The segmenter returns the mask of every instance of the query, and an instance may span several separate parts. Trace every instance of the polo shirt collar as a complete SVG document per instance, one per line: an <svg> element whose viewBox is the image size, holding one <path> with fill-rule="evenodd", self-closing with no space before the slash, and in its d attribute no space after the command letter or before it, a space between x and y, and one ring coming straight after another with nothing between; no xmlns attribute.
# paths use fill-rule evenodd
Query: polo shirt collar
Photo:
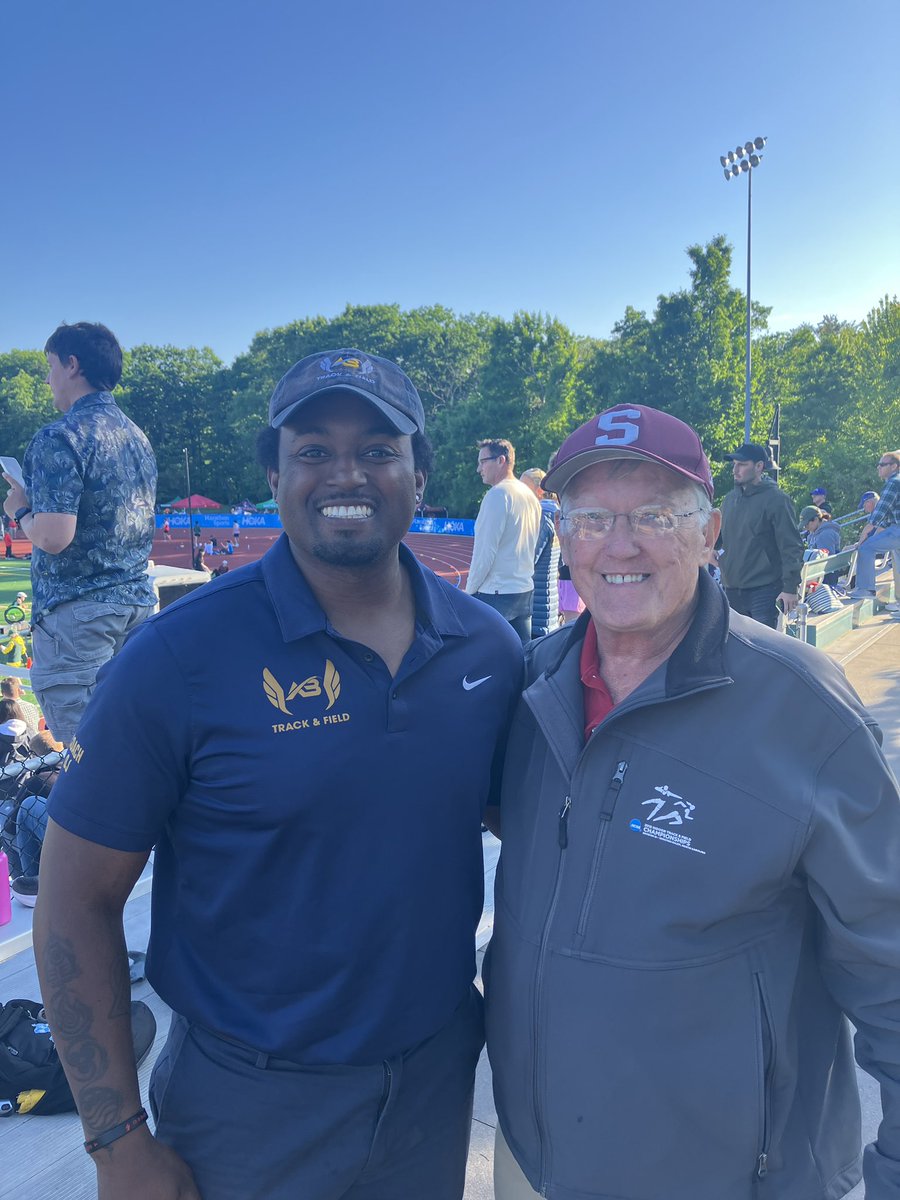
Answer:
<svg viewBox="0 0 900 1200"><path fill-rule="evenodd" d="M327 619L293 556L287 534L283 534L261 560L262 575L284 639L289 642L320 632L328 632ZM412 552L402 543L399 548L400 560L409 573L415 598L417 623L441 636L466 636L466 631L441 582L432 572L422 567Z"/></svg>

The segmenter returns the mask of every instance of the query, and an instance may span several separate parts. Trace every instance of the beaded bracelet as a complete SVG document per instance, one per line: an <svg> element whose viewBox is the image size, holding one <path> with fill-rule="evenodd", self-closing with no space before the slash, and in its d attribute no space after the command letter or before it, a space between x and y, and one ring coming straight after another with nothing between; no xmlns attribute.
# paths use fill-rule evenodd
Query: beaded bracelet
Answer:
<svg viewBox="0 0 900 1200"><path fill-rule="evenodd" d="M147 1122L148 1116L145 1108L141 1107L138 1112L119 1124L103 1132L92 1139L84 1142L84 1148L89 1154L93 1154L98 1150L109 1145Z"/></svg>

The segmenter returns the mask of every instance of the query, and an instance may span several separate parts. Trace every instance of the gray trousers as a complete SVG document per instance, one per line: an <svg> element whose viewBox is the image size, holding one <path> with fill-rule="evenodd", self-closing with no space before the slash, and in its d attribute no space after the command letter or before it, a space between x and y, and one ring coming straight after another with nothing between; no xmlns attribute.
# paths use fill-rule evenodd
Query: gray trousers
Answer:
<svg viewBox="0 0 900 1200"><path fill-rule="evenodd" d="M462 1200L471 1123L475 1068L483 1043L483 999L473 986L447 1025L434 1036L402 1055L370 1066L303 1066L235 1045L175 1015L168 1039L152 1074L149 1097L158 1137L188 1162L205 1200Z"/></svg>
<svg viewBox="0 0 900 1200"><path fill-rule="evenodd" d="M155 610L152 606L111 604L92 600L76 600L61 604L42 616L32 627L33 661L31 672L31 684L49 728L55 738L69 745L94 689L98 670L120 650L129 632Z"/></svg>

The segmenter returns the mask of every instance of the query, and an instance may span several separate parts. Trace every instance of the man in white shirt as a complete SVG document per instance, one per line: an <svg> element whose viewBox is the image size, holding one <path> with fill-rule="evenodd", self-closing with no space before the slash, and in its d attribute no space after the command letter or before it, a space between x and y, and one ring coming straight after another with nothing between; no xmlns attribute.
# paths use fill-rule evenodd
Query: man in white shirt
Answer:
<svg viewBox="0 0 900 1200"><path fill-rule="evenodd" d="M485 439L478 443L477 469L482 480L490 489L483 499L476 522L473 553L465 591L494 608L509 622L524 644L530 640L533 591L534 559L542 512L540 503L530 489L514 477L515 449L507 439Z"/></svg>

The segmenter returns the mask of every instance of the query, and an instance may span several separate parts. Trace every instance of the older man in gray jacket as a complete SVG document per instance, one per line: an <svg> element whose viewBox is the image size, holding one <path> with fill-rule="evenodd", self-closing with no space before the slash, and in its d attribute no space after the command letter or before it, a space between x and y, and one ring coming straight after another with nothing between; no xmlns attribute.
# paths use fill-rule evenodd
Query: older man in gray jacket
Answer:
<svg viewBox="0 0 900 1200"><path fill-rule="evenodd" d="M527 685L509 739L502 803L503 848L496 888L495 930L487 963L488 1037L499 1122L495 1172L496 1200L760 1200L838 1200L861 1178L860 1121L848 1015L857 1027L856 1060L881 1083L884 1117L878 1140L864 1154L867 1199L900 1196L900 810L896 783L879 750L880 734L840 670L821 654L731 610L705 568L719 531L709 466L695 431L665 413L635 404L601 413L564 441L544 486L560 495L563 553L589 610L574 624L529 647Z"/></svg>

